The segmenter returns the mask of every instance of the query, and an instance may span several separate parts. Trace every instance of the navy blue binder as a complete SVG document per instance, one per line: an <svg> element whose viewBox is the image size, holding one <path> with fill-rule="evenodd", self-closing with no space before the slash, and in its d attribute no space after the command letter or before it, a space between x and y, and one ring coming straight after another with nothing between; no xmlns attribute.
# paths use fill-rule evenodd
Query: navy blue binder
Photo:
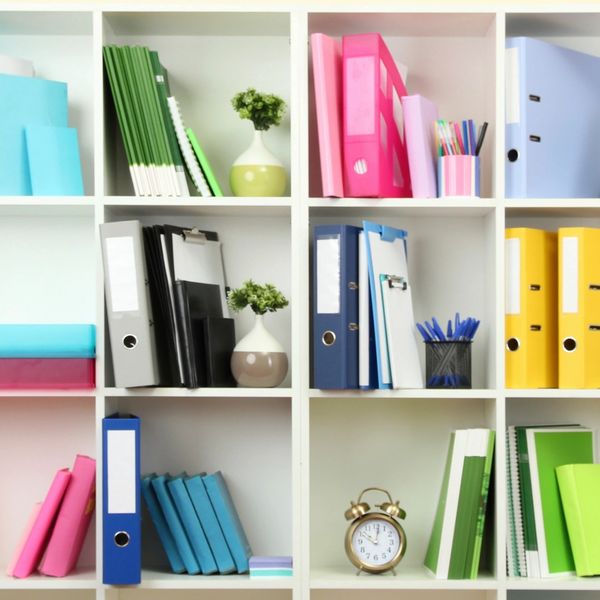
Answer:
<svg viewBox="0 0 600 600"><path fill-rule="evenodd" d="M115 414L103 419L103 515L103 583L111 585L129 585L141 583L141 513L140 456L140 419L132 415L123 415Z"/></svg>
<svg viewBox="0 0 600 600"><path fill-rule="evenodd" d="M313 261L313 387L320 389L358 389L359 358L358 333L358 236L362 228L348 225L319 225L314 228Z"/></svg>

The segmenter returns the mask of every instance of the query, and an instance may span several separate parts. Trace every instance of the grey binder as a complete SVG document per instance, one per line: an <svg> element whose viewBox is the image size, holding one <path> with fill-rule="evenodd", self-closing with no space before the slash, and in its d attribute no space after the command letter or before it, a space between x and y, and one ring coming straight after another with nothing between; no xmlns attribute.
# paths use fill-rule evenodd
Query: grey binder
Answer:
<svg viewBox="0 0 600 600"><path fill-rule="evenodd" d="M116 387L133 387L158 385L159 379L155 340L148 286L148 279L145 258L141 225L139 221L122 221L100 225L104 271L106 306Z"/></svg>

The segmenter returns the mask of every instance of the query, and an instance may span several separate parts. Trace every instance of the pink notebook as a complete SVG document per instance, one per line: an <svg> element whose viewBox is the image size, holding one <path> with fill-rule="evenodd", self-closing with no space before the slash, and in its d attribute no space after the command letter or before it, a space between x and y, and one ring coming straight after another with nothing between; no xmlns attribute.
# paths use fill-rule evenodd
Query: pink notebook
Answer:
<svg viewBox="0 0 600 600"><path fill-rule="evenodd" d="M41 507L13 570L12 575L18 578L23 578L28 576L37 568L48 539L49 535L60 505L72 475L67 469L60 469L55 475L45 499Z"/></svg>
<svg viewBox="0 0 600 600"><path fill-rule="evenodd" d="M45 575L60 577L68 575L76 565L88 528L95 505L95 486L96 460L87 456L77 455L72 471L72 479L64 498L44 557L39 569Z"/></svg>
<svg viewBox="0 0 600 600"><path fill-rule="evenodd" d="M410 175L402 128L402 114L401 97L407 95L405 86L396 64L381 35L376 33L343 36L343 148L346 195L354 197L411 197Z"/></svg>
<svg viewBox="0 0 600 600"><path fill-rule="evenodd" d="M413 198L437 198L436 161L435 134L434 123L438 118L437 106L421 95L402 96L406 144L409 164Z"/></svg>
<svg viewBox="0 0 600 600"><path fill-rule="evenodd" d="M327 197L344 197L342 150L342 54L340 41L336 39L320 33L311 34L311 46L316 110L318 130L322 186L322 196Z"/></svg>
<svg viewBox="0 0 600 600"><path fill-rule="evenodd" d="M29 517L21 538L5 573L9 576L14 576L14 570L32 530L40 511L42 504L41 502L35 504Z"/></svg>
<svg viewBox="0 0 600 600"><path fill-rule="evenodd" d="M95 359L61 358L0 358L0 389L89 389L95 387Z"/></svg>

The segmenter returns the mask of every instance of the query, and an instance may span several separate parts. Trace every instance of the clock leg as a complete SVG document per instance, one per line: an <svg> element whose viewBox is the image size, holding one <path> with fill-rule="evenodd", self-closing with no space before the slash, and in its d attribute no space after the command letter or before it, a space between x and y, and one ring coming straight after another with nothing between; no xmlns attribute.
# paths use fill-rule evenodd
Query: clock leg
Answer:
<svg viewBox="0 0 600 600"><path fill-rule="evenodd" d="M392 572L395 577L396 575L396 573L395 568L392 568Z"/></svg>
<svg viewBox="0 0 600 600"><path fill-rule="evenodd" d="M357 577L358 575L359 577L362 572L362 567L358 569L356 573Z"/></svg>

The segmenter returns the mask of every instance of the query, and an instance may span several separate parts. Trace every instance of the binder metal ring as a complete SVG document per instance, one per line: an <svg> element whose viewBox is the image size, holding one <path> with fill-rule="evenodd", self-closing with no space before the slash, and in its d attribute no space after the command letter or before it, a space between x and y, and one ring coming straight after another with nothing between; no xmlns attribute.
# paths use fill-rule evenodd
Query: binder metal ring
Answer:
<svg viewBox="0 0 600 600"><path fill-rule="evenodd" d="M120 548L124 548L129 545L130 541L130 536L127 532L123 531L119 531L114 534L114 539L115 545Z"/></svg>

